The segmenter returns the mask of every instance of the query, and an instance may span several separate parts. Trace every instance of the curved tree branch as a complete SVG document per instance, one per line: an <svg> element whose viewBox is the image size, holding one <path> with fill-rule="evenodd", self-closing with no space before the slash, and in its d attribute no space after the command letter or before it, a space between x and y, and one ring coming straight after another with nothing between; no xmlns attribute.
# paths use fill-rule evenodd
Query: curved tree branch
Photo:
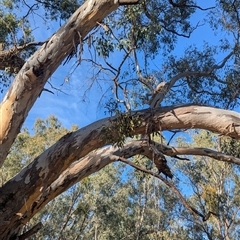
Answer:
<svg viewBox="0 0 240 240"><path fill-rule="evenodd" d="M214 71L223 68L228 60L233 56L234 52L235 51L231 51L220 63L213 66L207 71L205 72L195 71L191 71L185 70L187 71L178 74L173 77L167 82L160 82L155 89L154 88L153 94L149 102L150 107L153 108L158 107L161 103L167 94L178 80L183 78L187 78L187 81L190 88L192 84L188 81L188 77L194 77L192 76L199 77L203 77L212 76ZM212 95L214 93L209 93L211 92L205 90L208 94ZM224 84L226 83L219 80L216 81L222 82ZM197 92L197 90L193 88L193 91Z"/></svg>
<svg viewBox="0 0 240 240"><path fill-rule="evenodd" d="M221 161L225 162L232 163L236 164L240 166L240 159L233 156L222 153L211 149L203 148L199 148L179 147L172 147L164 145L158 145L158 147L162 152L165 155L174 157L177 155L188 155L203 156L207 156L215 159Z"/></svg>
<svg viewBox="0 0 240 240"><path fill-rule="evenodd" d="M55 186L52 185L64 171L67 171L71 164L80 159L87 156L90 152L102 147L107 144L112 143L110 139L114 139L118 134L118 130L114 124L117 120L116 116L100 120L74 132L68 134L63 137L51 147L44 152L0 189L0 212L5 214L0 214L0 236L6 236L8 230L11 229L17 230L45 205L44 203L47 199L48 192ZM184 105L186 106L167 107L143 110L136 113L132 113L134 117L137 113L141 124L134 127L132 135L145 133L146 125L151 121L153 126L152 131L194 128L200 128L226 135L240 139L240 114L232 111L224 110L205 106L191 105ZM89 162L80 161L83 165L83 169L81 173L77 173L84 177L92 173L97 171L104 166L104 162L99 163L95 162ZM112 137L107 139L104 130L106 128L111 130ZM109 159L105 164L109 164Z"/></svg>
<svg viewBox="0 0 240 240"><path fill-rule="evenodd" d="M77 161L70 165L70 167L61 174L53 183L49 185L43 198L38 199L38 204L41 208L54 198L63 192L76 183L80 181L84 178L92 174L92 170L97 169L97 171L103 168L107 165L115 161L121 160L132 157L136 155L143 155L151 159L153 154L148 142L140 140L133 140L126 142L122 148L119 148L111 146L107 148L100 149ZM218 160L225 161L233 163L240 165L240 159L217 152L209 149L201 148L179 148L171 147L156 143L153 144L159 149L161 149L162 153L169 156L182 155L188 154L189 155L197 155L208 156ZM209 219L210 214L214 213L209 212L206 217L200 216L205 220ZM157 178L164 179L156 173ZM228 161L228 159L235 159L232 161ZM39 209L36 204L36 209L39 210ZM150 173L152 175L152 171L149 171ZM144 169L139 169L142 171ZM134 165L133 163L130 165Z"/></svg>
<svg viewBox="0 0 240 240"><path fill-rule="evenodd" d="M158 107L161 102L162 102L166 95L171 89L174 85L179 79L188 77L192 76L196 76L200 77L205 76L209 76L212 74L208 72L189 71L185 71L187 72L180 73L176 75L169 80L169 82L163 82L159 83L155 89L153 94L149 102L149 105L153 108Z"/></svg>
<svg viewBox="0 0 240 240"><path fill-rule="evenodd" d="M2 165L13 142L19 132L22 125L29 111L41 92L46 82L53 73L65 58L72 55L76 51L76 47L80 42L79 35L83 39L96 25L99 22L110 13L115 10L116 10L119 5L117 1L109 0L89 0L84 2L74 14L70 18L67 23L62 26L39 50L34 53L30 59L26 62L17 75L12 85L3 100L0 106L1 125L0 138L0 166Z"/></svg>

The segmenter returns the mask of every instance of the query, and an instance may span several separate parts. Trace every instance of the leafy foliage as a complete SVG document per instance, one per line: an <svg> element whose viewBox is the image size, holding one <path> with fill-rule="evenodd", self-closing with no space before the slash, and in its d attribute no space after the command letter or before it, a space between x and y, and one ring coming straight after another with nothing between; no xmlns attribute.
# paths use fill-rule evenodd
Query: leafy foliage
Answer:
<svg viewBox="0 0 240 240"><path fill-rule="evenodd" d="M159 83L165 81L171 84L175 77L183 73L173 84L167 93L162 105L186 103L208 104L229 109L233 109L239 106L239 74L240 64L239 40L240 6L238 1L219 0L213 8L203 9L193 1L141 0L138 5L121 7L102 22L97 22L96 26L82 42L80 53L84 55L82 69L97 69L97 74L92 78L91 87L96 83L103 89L108 89L105 105L110 114L115 113L116 117L109 126L102 129L105 141L121 148L129 137L135 137L134 128L141 124L139 114L131 115L131 111L149 105L149 101ZM176 193L162 181L155 179L145 173L135 171L118 162L108 166L98 173L88 177L51 202L26 225L26 231L39 221L43 222L44 226L32 239L170 239L239 239L240 206L239 202L240 184L239 171L237 167L202 156L192 157L187 161L168 160L174 170L173 184L182 191L187 204L201 214L204 218L195 215L184 207L183 201L175 195ZM48 21L55 21L61 24L85 1L55 1L36 0L29 3L19 0L10 1L4 0L0 4L0 55L14 52L14 56L26 60L41 43L26 46L35 41L33 20L32 16L41 18L48 28ZM52 116L45 120L37 119L32 132L25 129L19 134L1 171L1 186L69 131L63 127L56 117ZM228 138L221 138L208 132L197 131L191 136L193 141L189 143L182 138L177 140L178 145L190 147L203 147L215 149L239 158L239 142ZM210 42L197 45L188 42L193 32L204 24L210 26L215 33L224 32L224 36L218 36L217 45ZM11 71L11 67L3 68L1 64L0 82L2 91L8 86L18 69ZM144 169L148 167L150 160L136 156L132 160ZM186 46L181 56L175 49L184 37L186 41ZM194 24L194 14L201 10L206 18ZM80 56L74 65L80 65ZM70 131L77 129L75 125ZM25 10L20 13L19 9ZM84 86L83 91L88 88Z"/></svg>
<svg viewBox="0 0 240 240"><path fill-rule="evenodd" d="M138 114L133 115L130 113L122 114L124 113L120 113L116 114L116 120L113 120L111 126L102 128L103 137L106 142L110 142L119 147L122 147L127 137L133 137L134 129L135 128L141 124L141 120Z"/></svg>

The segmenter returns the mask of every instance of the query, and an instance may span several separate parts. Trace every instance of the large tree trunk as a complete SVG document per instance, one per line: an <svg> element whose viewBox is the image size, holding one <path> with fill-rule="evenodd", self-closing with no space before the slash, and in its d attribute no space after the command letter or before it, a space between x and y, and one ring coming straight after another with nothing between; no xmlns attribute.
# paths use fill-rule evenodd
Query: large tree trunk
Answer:
<svg viewBox="0 0 240 240"><path fill-rule="evenodd" d="M3 186L0 190L0 235L5 239L16 236L23 225L27 222L52 199L64 191L74 183L90 174L98 171L103 167L115 160L108 157L99 159L97 154L92 153L91 157L83 158L89 153L110 143L106 140L102 130L112 126L117 118L105 118L75 132L69 133L63 137L56 143L33 161L30 165L25 168L17 175ZM145 134L146 125L151 125L150 131L197 128L203 129L240 139L240 115L235 112L205 106L187 105L188 106L168 107L143 110L133 114L135 117L138 113L141 124L135 127L133 134ZM78 168L73 168L71 164L80 159ZM75 177L72 178L64 177L67 173L72 173ZM112 132L113 137L118 134L116 128L116 132ZM125 153L121 153L126 157L131 156ZM101 152L107 154L106 149Z"/></svg>
<svg viewBox="0 0 240 240"><path fill-rule="evenodd" d="M106 16L118 7L118 1L110 0L89 0L84 3L58 31L44 43L40 49L33 54L31 58L27 61L17 75L12 85L3 100L0 106L1 125L0 138L0 165L1 167L13 142L19 132L22 125L30 109L43 89L45 83L66 57L72 54L77 50L76 46L81 43L82 39L96 26L97 22L101 22Z"/></svg>

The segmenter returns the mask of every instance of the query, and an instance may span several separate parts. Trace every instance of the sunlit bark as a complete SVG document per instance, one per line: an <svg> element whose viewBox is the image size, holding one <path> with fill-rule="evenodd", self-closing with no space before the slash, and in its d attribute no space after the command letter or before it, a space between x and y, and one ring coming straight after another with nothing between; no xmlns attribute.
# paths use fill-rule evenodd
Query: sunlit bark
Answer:
<svg viewBox="0 0 240 240"><path fill-rule="evenodd" d="M46 82L62 62L65 58L77 51L76 47L80 44L82 40L96 25L99 22L118 7L118 2L111 0L88 0L80 7L62 27L45 42L39 50L35 52L23 66L15 78L14 82L5 96L0 106L1 127L0 132L0 166L2 165L13 142L19 132L22 125L35 101L43 89Z"/></svg>
<svg viewBox="0 0 240 240"><path fill-rule="evenodd" d="M97 155L89 162L87 154L110 143L104 137L104 133L101 129L110 127L116 121L115 117L100 120L90 125L75 132L69 133L38 157L29 165L3 186L0 190L1 197L0 202L1 209L0 220L1 226L0 231L0 235L7 236L9 231L20 228L25 223L37 212L51 199L60 193L64 190L64 182L60 186L60 191L54 185L59 177L66 171L70 171L70 166L76 161L81 158L86 157L80 164L83 170L77 172L77 180L81 179L97 171L113 160L109 159L101 162L97 161ZM150 109L143 110L138 113L140 118L141 124L134 129L134 134L141 134L145 133L146 125L150 122L153 127L149 130L155 131L164 130L196 128L204 129L240 139L240 115L235 112L210 107L193 105L186 106L170 107L158 108L154 110ZM116 132L112 132L113 137L117 132L116 128ZM56 188L56 194L52 191Z"/></svg>
<svg viewBox="0 0 240 240"><path fill-rule="evenodd" d="M114 137L118 135L118 130L113 126L118 117L113 117L100 120L84 128L66 135L39 156L30 164L8 182L0 188L0 235L2 239L17 239L23 226L50 201L77 182L93 173L97 172L108 164L118 160L124 161L129 164L127 158L140 154L151 158L153 154L148 142L140 141L130 141L124 144L123 148L106 147L106 144L114 144ZM43 88L46 82L66 57L71 58L78 50L77 46L82 44L82 39L109 14L116 9L119 5L137 3L137 0L87 0L58 31L54 34L25 62L15 54L8 57L8 62L4 60L9 52L0 52L0 69L10 68L10 72L15 72L14 65L17 71L21 68L0 106L0 167L3 163L10 148L30 110ZM203 129L240 140L240 113L205 106L191 105L156 108L178 79L190 76L209 76L210 73L192 72L179 73L179 74L172 78L162 91L157 92L152 100L151 109L146 109L132 114L139 117L139 125L135 126L131 135L146 134L159 131L182 129ZM167 156L190 155L197 155L208 156L223 161L240 165L240 160L236 158L204 148L174 148L155 144L159 151ZM159 176L161 180L171 187L184 203L184 200L172 183ZM205 217L185 203L187 209L204 219ZM111 128L111 138L107 139L102 129ZM231 56L232 52L224 59L228 60Z"/></svg>

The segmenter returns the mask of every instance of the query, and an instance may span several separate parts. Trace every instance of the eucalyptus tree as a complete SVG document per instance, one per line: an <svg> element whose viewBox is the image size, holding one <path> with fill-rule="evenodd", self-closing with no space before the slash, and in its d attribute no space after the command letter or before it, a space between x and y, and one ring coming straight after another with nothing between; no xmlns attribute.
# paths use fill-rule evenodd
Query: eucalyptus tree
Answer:
<svg viewBox="0 0 240 240"><path fill-rule="evenodd" d="M24 230L29 229L40 222L43 224L43 228L30 239L45 239L49 238L60 239L68 238L69 239L112 239L119 239L123 238L130 239L156 239L160 237L167 236L172 239L177 230L173 223L178 217L179 211L176 210L181 207L181 203L177 197L173 196L166 186L153 177L143 173L126 169L125 164L121 163L116 163L107 166L100 172L83 179L80 183L75 185L52 201L43 209L39 212L24 226ZM3 167L1 170L1 185L12 177L25 166L29 164L38 154L69 131L64 128L56 117L51 116L45 120L37 119L34 125L32 134L26 127L19 135L14 143ZM135 157L134 162L141 162L141 165L147 164L148 160L139 157ZM23 159L19 164L15 159ZM77 129L74 125L71 130Z"/></svg>
<svg viewBox="0 0 240 240"><path fill-rule="evenodd" d="M239 238L239 221L240 217L239 212L239 202L237 197L239 190L239 173L238 166L232 165L222 161L217 161L211 157L201 156L195 156L191 159L188 159L188 163L178 162L176 164L176 175L182 175L186 176L183 180L178 176L178 184L184 188L188 203L200 212L205 213L205 217L204 221L199 221L191 215L184 208L179 215L184 220L184 227L186 232L188 232L188 239L235 239ZM229 146L229 139L222 136L220 140L218 136L207 131L198 131L191 135L193 135L194 142L191 143L180 138L178 142L179 146L194 147L200 146L213 149L218 149L226 153L227 146Z"/></svg>
<svg viewBox="0 0 240 240"><path fill-rule="evenodd" d="M165 156L181 159L180 155L198 155L211 157L228 163L240 165L240 161L237 157L223 153L219 150L200 148L175 148L160 141L153 141L152 133L164 136L164 131L172 131L173 135L170 140L178 133L194 128L203 129L236 139L240 137L240 115L232 110L237 109L239 102L239 1L213 1L206 7L192 1L111 0L63 1L32 1L30 6L25 0L1 1L1 37L0 68L2 72L2 92L10 84L0 105L1 122L0 145L0 161L2 166L31 108L44 89L45 84L62 62L66 64L72 59L76 58L76 65L79 69L87 63L97 68L97 72L91 80L100 84L97 80L104 78L112 91L107 97L105 104L112 116L100 120L78 130L68 133L36 157L14 177L3 184L0 190L0 234L3 239L24 238L34 233L41 225L37 225L28 231L23 230L23 226L50 201L76 183L109 164L119 160L159 179L170 188L181 201L186 210L199 221L209 220L209 213L190 205L174 184L174 180L165 179L162 175L175 179ZM210 26L215 33L225 32L215 46L210 41L202 46L188 46L181 56L175 56L173 51L180 38L191 39L192 33L204 24ZM46 21L67 21L51 37L42 42L35 41L30 19L40 10ZM146 169L130 160L137 154L146 155L158 168L157 172ZM199 10L205 18L194 24L194 16ZM90 52L90 58L83 58L82 54L88 48ZM158 65L155 69L150 64L155 58ZM112 63L115 53L119 62ZM140 141L132 137L142 135ZM26 9L25 14L17 9Z"/></svg>

